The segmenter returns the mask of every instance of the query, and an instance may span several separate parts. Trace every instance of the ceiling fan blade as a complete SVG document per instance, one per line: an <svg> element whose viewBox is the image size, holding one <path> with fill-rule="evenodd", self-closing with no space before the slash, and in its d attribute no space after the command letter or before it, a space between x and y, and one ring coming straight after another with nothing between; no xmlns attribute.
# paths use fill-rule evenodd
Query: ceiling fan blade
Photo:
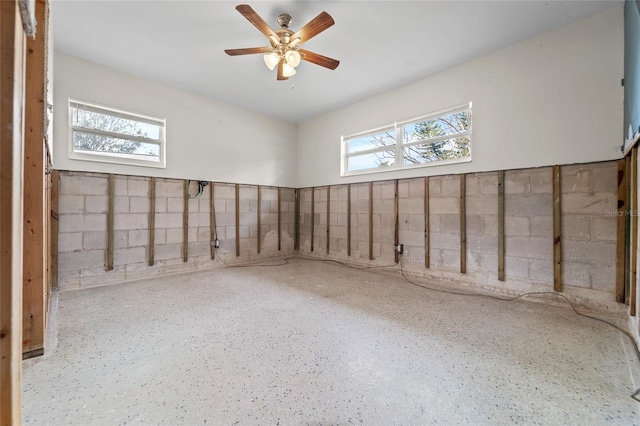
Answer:
<svg viewBox="0 0 640 426"><path fill-rule="evenodd" d="M268 47L257 47L253 48L249 48L231 49L226 49L225 51L228 55L232 56L252 54L267 53L272 52L274 48Z"/></svg>
<svg viewBox="0 0 640 426"><path fill-rule="evenodd" d="M250 6L245 4L241 4L236 7L236 10L240 13L249 21L261 32L267 37L271 40L277 43L281 40L279 38L271 28Z"/></svg>
<svg viewBox="0 0 640 426"><path fill-rule="evenodd" d="M337 68L340 63L340 61L331 58L309 51L302 49L298 50L301 55L301 59L333 70Z"/></svg>
<svg viewBox="0 0 640 426"><path fill-rule="evenodd" d="M285 62L281 61L278 63L277 72L277 80L286 80L289 78L284 76L284 63Z"/></svg>
<svg viewBox="0 0 640 426"><path fill-rule="evenodd" d="M330 27L335 23L332 17L327 13L323 11L317 16L301 28L290 37L291 42L290 45L294 46L299 45L309 40L323 31Z"/></svg>

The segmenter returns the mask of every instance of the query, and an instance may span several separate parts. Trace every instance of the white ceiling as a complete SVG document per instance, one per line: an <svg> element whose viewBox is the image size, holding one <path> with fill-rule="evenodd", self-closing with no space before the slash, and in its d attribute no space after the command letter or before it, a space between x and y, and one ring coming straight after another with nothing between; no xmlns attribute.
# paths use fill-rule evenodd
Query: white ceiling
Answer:
<svg viewBox="0 0 640 426"><path fill-rule="evenodd" d="M297 69L298 73L287 81L276 81L276 72L267 70L261 55L228 57L223 49L266 46L268 40L234 8L240 1L78 1L52 0L51 15L56 50L151 79L171 84L202 95L257 111L285 121L297 123L434 73L623 3L619 0L591 1L273 1L250 0L250 4L273 29L279 28L275 17L284 11L294 18L290 29L296 30L324 10L334 18L335 25L303 45L305 49L340 60L340 67L332 71L304 61Z"/></svg>

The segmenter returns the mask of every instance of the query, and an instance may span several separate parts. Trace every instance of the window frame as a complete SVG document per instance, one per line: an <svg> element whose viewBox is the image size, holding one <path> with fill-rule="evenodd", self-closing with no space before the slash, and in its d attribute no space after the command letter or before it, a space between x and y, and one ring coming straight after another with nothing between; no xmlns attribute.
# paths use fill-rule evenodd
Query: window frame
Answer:
<svg viewBox="0 0 640 426"><path fill-rule="evenodd" d="M357 175L381 173L419 168L472 162L472 101L464 104L427 114L398 121L388 125L344 136L341 139L341 177L345 177ZM444 140L457 138L467 136L469 140L469 155L461 158L434 161L430 162L404 165L403 150L408 147ZM416 123L434 119L468 110L469 124L468 129L462 132L409 142L404 142L404 127ZM396 142L394 146L382 147L348 153L350 141L364 136L376 134L391 129L396 132ZM373 153L387 151L394 149L394 162L392 166L370 168L352 171L348 170L350 158Z"/></svg>
<svg viewBox="0 0 640 426"><path fill-rule="evenodd" d="M123 165L159 168L166 168L166 119L155 117L83 100L68 98L68 140L69 158L75 160L91 161ZM77 151L74 146L74 135L75 131L105 136L149 144L157 145L159 150L158 161L143 160L134 158L128 158L121 153ZM73 108L85 107L88 111L148 124L159 126L159 139L148 138L140 136L83 127L73 125Z"/></svg>

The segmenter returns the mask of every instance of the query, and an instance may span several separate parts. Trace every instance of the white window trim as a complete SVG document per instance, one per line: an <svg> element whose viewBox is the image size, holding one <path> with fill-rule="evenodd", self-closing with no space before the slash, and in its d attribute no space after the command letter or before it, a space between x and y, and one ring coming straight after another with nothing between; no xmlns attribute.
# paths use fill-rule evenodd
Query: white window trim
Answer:
<svg viewBox="0 0 640 426"><path fill-rule="evenodd" d="M359 175L383 173L397 171L419 168L440 166L472 162L472 143L469 147L469 156L458 159L442 160L421 164L403 164L403 148L423 144L427 141L430 142L435 142L461 136L468 136L471 142L473 123L470 127L469 130L452 135L446 135L431 139L415 141L407 143L404 142L404 135L403 126L409 124L419 121L424 121L446 115L469 110L472 118L472 102L463 104L424 115L396 121L392 124L344 136L341 139L341 160L340 165L341 177L345 177ZM392 147L382 147L350 153L348 153L348 144L349 140L360 137L378 133L392 129L396 130L395 159L400 159L400 161L394 161L393 166L366 169L354 171L348 171L348 158L352 157L390 150L388 149Z"/></svg>
<svg viewBox="0 0 640 426"><path fill-rule="evenodd" d="M115 164L128 165L157 168L166 168L166 119L162 119L125 110L107 106L92 102L77 99L69 98L68 103L68 154L70 159ZM126 139L147 143L157 144L159 147L159 162L154 162L123 157L117 153L100 153L78 152L74 150L73 135L73 131L78 131L122 138L126 135ZM138 121L161 126L159 141L154 139L141 137L133 135L127 135L94 129L90 129L79 126L74 126L72 114L73 105L82 105L82 106L99 113L107 112L111 115L128 119L132 118Z"/></svg>

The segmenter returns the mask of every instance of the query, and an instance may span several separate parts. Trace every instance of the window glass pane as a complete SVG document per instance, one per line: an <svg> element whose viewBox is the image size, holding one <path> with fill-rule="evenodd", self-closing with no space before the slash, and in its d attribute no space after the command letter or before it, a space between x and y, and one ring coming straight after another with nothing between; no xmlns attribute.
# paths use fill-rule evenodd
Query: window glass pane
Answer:
<svg viewBox="0 0 640 426"><path fill-rule="evenodd" d="M404 142L407 143L449 135L453 135L462 132L468 131L470 128L469 111L463 111L436 118L404 125Z"/></svg>
<svg viewBox="0 0 640 426"><path fill-rule="evenodd" d="M396 141L396 133L395 129L389 129L389 130L380 132L375 134L358 137L348 140L348 152L351 153L395 145Z"/></svg>
<svg viewBox="0 0 640 426"><path fill-rule="evenodd" d="M415 145L403 148L403 165L423 164L435 161L457 159L464 158L470 156L470 138L466 136L457 138L443 140L435 142Z"/></svg>
<svg viewBox="0 0 640 426"><path fill-rule="evenodd" d="M135 120L136 117L126 118L106 113L102 113L81 109L74 106L71 110L72 114L72 125L92 129L96 129L126 135L138 136L152 139L159 140L161 135L161 126Z"/></svg>
<svg viewBox="0 0 640 426"><path fill-rule="evenodd" d="M392 150L388 151L366 154L348 157L348 171L356 171L369 169L384 168L392 166L395 162L394 153Z"/></svg>
<svg viewBox="0 0 640 426"><path fill-rule="evenodd" d="M152 143L146 143L125 139L78 131L74 131L73 136L74 152L80 152L115 156L123 158L136 159L155 162L160 162L160 145Z"/></svg>

